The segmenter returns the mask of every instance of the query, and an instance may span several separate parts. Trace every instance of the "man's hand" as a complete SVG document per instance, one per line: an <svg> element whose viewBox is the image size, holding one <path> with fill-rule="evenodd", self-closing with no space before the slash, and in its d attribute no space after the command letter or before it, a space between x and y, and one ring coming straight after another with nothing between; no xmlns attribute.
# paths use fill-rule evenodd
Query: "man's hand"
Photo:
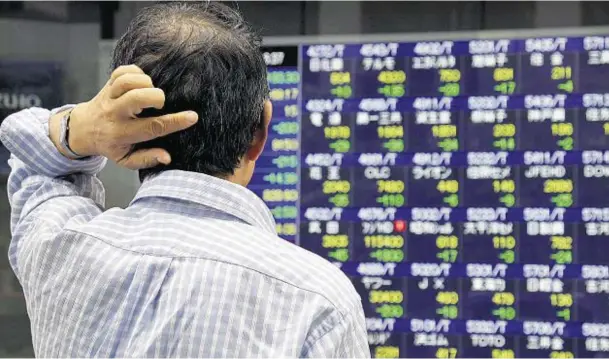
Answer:
<svg viewBox="0 0 609 359"><path fill-rule="evenodd" d="M136 169L153 167L159 164L169 164L171 160L169 153L161 148L143 149L129 154L134 144L160 137L188 128L197 122L198 117L195 112L189 111L148 118L136 118L146 108L162 109L165 101L164 91L154 87L151 78L135 65L118 67L112 74L110 80L92 100L78 105L72 110L70 121L69 143L71 150L82 156L102 155L127 168ZM59 150L60 122L65 113L58 113L50 119L50 138Z"/></svg>

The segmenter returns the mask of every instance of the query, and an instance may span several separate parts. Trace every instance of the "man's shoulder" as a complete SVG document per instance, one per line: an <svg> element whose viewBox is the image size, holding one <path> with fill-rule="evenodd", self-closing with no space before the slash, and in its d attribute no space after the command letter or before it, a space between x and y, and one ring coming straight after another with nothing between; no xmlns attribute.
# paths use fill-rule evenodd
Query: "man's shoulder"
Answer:
<svg viewBox="0 0 609 359"><path fill-rule="evenodd" d="M316 293L324 297L342 312L351 310L354 304L361 300L349 278L335 265L320 256L301 247L266 232L257 229L250 232L250 236L257 236L269 244L252 250L260 255L260 260L254 260L248 263L257 269L259 264L264 268L263 273L287 284L308 291Z"/></svg>

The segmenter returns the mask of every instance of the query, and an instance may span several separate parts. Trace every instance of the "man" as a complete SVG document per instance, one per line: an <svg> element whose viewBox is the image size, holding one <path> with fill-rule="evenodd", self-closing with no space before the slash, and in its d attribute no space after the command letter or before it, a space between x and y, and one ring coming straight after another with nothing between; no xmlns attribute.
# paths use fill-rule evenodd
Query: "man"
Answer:
<svg viewBox="0 0 609 359"><path fill-rule="evenodd" d="M32 108L7 117L0 130L0 139L12 154L8 190L12 208L10 262L24 289L37 357L369 357L362 304L350 281L339 270L321 258L277 237L271 213L261 200L245 188L266 140L271 113L264 63L259 50L260 43L237 12L220 4L171 3L156 5L140 12L118 43L114 56L115 70L106 86L89 102L52 111ZM104 197L103 186L95 176L102 168L106 157L139 172L143 183L130 207L102 212Z"/></svg>

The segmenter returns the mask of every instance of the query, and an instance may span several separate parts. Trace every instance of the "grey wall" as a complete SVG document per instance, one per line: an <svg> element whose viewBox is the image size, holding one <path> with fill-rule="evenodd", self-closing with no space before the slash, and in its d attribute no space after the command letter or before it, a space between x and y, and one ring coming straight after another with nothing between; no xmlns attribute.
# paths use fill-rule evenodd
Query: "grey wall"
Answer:
<svg viewBox="0 0 609 359"><path fill-rule="evenodd" d="M363 2L343 1L298 2L294 1L275 1L271 2L241 1L238 6L247 19L261 29L264 36L281 36L337 34L445 31L462 30L554 27L609 24L609 5L605 2L568 2L546 1L537 2L517 1L490 1L486 2L464 1L367 1ZM122 33L137 10L151 3L149 0L140 2L122 2L116 14L114 30L117 35Z"/></svg>
<svg viewBox="0 0 609 359"><path fill-rule="evenodd" d="M97 57L99 37L99 25L95 23L63 23L17 19L0 19L0 58L4 60L30 60L53 61L61 63L65 72L64 93L69 102L82 101L91 97L97 92L97 80L94 75L98 70L98 62Z"/></svg>
<svg viewBox="0 0 609 359"><path fill-rule="evenodd" d="M414 32L548 27L595 26L609 24L609 2L550 1L489 1L485 2L471 1L366 1L362 2L344 1L297 2L287 1L261 2L247 1L239 3L239 8L248 20L260 28L265 36L280 36L369 33ZM123 32L129 20L137 10L152 2L141 2L133 3L125 2L121 4L116 18L115 29L117 35Z"/></svg>
<svg viewBox="0 0 609 359"><path fill-rule="evenodd" d="M76 103L90 99L100 90L100 70L109 68L109 64L100 64L99 48L100 26L96 23L73 23L29 20L21 19L0 19L0 59L9 60L30 60L53 61L62 64L65 76L64 81L64 99L66 103ZM108 207L123 206L128 204L137 186L136 178L133 172L116 168L113 164L102 172L100 177L107 187L107 199L106 203Z"/></svg>

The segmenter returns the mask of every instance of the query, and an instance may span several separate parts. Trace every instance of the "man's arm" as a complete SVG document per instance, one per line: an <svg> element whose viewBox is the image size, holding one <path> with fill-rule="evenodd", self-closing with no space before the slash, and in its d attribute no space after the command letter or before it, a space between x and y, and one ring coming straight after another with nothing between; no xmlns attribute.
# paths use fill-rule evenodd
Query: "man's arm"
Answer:
<svg viewBox="0 0 609 359"><path fill-rule="evenodd" d="M26 238L43 241L57 235L70 219L76 222L85 222L102 212L104 204L104 190L102 184L95 176L105 165L105 159L101 157L93 157L83 160L71 160L63 156L57 149L49 137L49 119L57 112L62 113L64 109L52 112L36 108L21 111L10 116L4 120L0 129L0 140L11 153L9 164L12 169L8 180L8 194L11 207L11 228L12 238L9 250L9 259L15 273L20 278L20 260L23 249L27 247Z"/></svg>
<svg viewBox="0 0 609 359"><path fill-rule="evenodd" d="M136 115L148 107L162 108L164 104L164 92L153 87L150 78L135 66L124 66L114 71L110 80L95 98L73 108L69 118L68 146L75 153L87 157L80 159L70 159L62 142L62 120L68 112L66 107L53 112L42 109L28 109L9 116L0 127L0 140L11 153L9 164L12 170L9 177L8 192L11 209L11 226L12 238L9 250L9 258L14 271L23 284L24 280L21 271L27 261L36 259L36 244L54 239L70 223L86 223L102 211L104 203L104 189L96 175L103 167L107 157L128 168L137 169L155 166L161 163L168 164L171 160L169 154L163 149L147 149L131 152L132 145L181 130L191 126L197 121L196 113L186 112L139 120Z"/></svg>
<svg viewBox="0 0 609 359"><path fill-rule="evenodd" d="M331 315L311 333L300 356L311 358L370 358L371 355L368 343L367 333L363 309L359 306L345 316L339 316L336 311Z"/></svg>

